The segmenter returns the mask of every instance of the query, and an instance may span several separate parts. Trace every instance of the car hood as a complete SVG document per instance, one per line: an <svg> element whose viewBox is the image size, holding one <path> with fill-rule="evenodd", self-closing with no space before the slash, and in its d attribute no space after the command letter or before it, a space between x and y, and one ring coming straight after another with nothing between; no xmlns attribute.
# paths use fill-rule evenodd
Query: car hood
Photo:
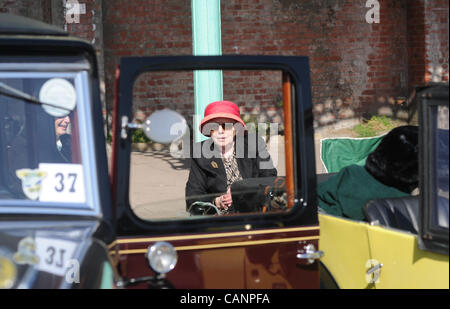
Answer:
<svg viewBox="0 0 450 309"><path fill-rule="evenodd" d="M0 288L62 288L71 287L73 282L77 279L79 269L85 255L93 240L92 236L99 226L99 221L94 220L90 221L66 221L60 222L32 221L0 221Z"/></svg>

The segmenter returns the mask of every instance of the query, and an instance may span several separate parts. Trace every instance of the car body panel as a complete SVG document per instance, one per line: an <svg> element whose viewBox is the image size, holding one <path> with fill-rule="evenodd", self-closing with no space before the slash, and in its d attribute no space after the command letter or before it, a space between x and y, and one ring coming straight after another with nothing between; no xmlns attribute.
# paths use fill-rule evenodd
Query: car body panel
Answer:
<svg viewBox="0 0 450 309"><path fill-rule="evenodd" d="M324 256L321 260L332 275L340 288L348 289L359 288L449 288L449 256L419 249L417 236L407 232L384 227L371 225L366 222L361 222L320 213L319 218L321 232L320 247L324 252ZM376 263L383 264L377 278L366 275L367 270Z"/></svg>
<svg viewBox="0 0 450 309"><path fill-rule="evenodd" d="M399 230L391 229L379 226L367 226L369 236L372 259L384 264L379 275L379 280L375 284L377 288L383 288L387 289L396 288L416 289L449 288L449 256L419 249L417 235Z"/></svg>
<svg viewBox="0 0 450 309"><path fill-rule="evenodd" d="M317 270L318 263L309 264L296 258L297 253L302 251L306 244L312 243L318 248L318 226L306 227L263 230L256 231L183 235L167 237L127 238L118 238L115 244L117 250L111 249L111 254L120 256L122 276L129 278L145 275L152 275L152 271L148 267L148 262L145 255L148 247L158 241L170 242L178 252L178 264L167 276L168 280L172 282L176 288L307 288L319 285L319 278Z"/></svg>
<svg viewBox="0 0 450 309"><path fill-rule="evenodd" d="M323 214L319 214L320 230L320 238L319 243L320 249L325 253L321 261L329 271L340 288L348 288L352 289L359 288L370 288L365 279L366 263L370 258L370 247L366 223L346 219L330 215Z"/></svg>

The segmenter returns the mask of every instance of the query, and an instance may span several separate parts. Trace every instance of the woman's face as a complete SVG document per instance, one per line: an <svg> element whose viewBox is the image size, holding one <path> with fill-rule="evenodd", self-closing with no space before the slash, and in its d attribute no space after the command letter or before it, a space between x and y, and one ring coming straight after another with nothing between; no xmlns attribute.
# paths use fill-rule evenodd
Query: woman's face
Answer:
<svg viewBox="0 0 450 309"><path fill-rule="evenodd" d="M235 134L235 130L234 125L235 121L227 118L215 118L211 122L215 128L211 132L211 136L213 140L216 145L224 147L231 144L233 142Z"/></svg>
<svg viewBox="0 0 450 309"><path fill-rule="evenodd" d="M55 128L56 136L58 137L62 135L67 133L68 126L70 123L70 118L69 116L65 116L65 117L55 119Z"/></svg>

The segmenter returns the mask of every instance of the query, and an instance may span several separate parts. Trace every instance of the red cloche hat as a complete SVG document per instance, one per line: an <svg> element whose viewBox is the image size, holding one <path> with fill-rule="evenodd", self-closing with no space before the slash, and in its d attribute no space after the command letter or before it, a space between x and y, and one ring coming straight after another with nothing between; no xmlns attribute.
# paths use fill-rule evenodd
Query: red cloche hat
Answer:
<svg viewBox="0 0 450 309"><path fill-rule="evenodd" d="M204 113L204 117L200 124L200 132L204 133L202 130L204 125L213 119L218 118L228 118L240 123L243 125L244 129L246 129L246 125L240 116L240 111L237 105L230 101L217 101L209 104L205 109ZM209 136L209 132L205 132L204 135Z"/></svg>

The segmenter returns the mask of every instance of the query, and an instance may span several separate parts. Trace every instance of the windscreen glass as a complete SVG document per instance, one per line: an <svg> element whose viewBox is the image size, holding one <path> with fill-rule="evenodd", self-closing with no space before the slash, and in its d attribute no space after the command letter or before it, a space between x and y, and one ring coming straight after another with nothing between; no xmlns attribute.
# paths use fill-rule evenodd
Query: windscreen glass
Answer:
<svg viewBox="0 0 450 309"><path fill-rule="evenodd" d="M150 72L140 75L134 83L133 94L133 122L143 124L149 119L150 137L141 129L131 131L132 144L129 199L131 207L137 216L147 220L213 216L224 216L281 212L289 210L286 185L285 134L285 117L281 71L244 71L224 70L219 73L220 84L214 83L214 72L181 71L173 72ZM182 131L184 120L188 128L182 137L164 143L166 135L158 131L165 128L175 134ZM177 122L173 112L185 119Z"/></svg>
<svg viewBox="0 0 450 309"><path fill-rule="evenodd" d="M75 73L39 72L0 72L0 200L26 200L36 202L56 203L60 205L86 202L84 179L84 168L80 148L80 139L78 107L80 103L81 84L79 75Z"/></svg>

